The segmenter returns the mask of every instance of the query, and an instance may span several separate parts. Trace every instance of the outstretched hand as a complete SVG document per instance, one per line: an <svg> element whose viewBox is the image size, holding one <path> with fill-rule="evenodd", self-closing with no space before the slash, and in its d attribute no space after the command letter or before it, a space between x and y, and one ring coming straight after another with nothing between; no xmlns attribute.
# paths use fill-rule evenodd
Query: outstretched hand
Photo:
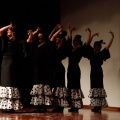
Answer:
<svg viewBox="0 0 120 120"><path fill-rule="evenodd" d="M112 36L113 37L114 37L114 33L110 30L109 32Z"/></svg>
<svg viewBox="0 0 120 120"><path fill-rule="evenodd" d="M9 28L13 28L11 29L16 28L13 24L14 23L10 22Z"/></svg>
<svg viewBox="0 0 120 120"><path fill-rule="evenodd" d="M67 28L71 31L69 32L75 31L77 29L74 27L72 27L71 23L69 23Z"/></svg>
<svg viewBox="0 0 120 120"><path fill-rule="evenodd" d="M33 33L33 29L32 31L31 29L27 31L28 36L29 35L32 35Z"/></svg>
<svg viewBox="0 0 120 120"><path fill-rule="evenodd" d="M93 36L98 36L99 38L99 31L98 33L95 33L91 36L95 37Z"/></svg>
<svg viewBox="0 0 120 120"><path fill-rule="evenodd" d="M41 31L41 27L40 29L39 25L36 29L37 32Z"/></svg>
<svg viewBox="0 0 120 120"><path fill-rule="evenodd" d="M61 29L62 27L62 25L61 24L57 24L58 29Z"/></svg>
<svg viewBox="0 0 120 120"><path fill-rule="evenodd" d="M87 31L91 32L91 29L89 27L84 30Z"/></svg>

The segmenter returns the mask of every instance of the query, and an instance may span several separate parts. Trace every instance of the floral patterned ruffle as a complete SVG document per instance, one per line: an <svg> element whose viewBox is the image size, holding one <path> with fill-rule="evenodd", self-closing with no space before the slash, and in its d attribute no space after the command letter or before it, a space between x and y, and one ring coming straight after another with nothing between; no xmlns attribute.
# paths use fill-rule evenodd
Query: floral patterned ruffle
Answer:
<svg viewBox="0 0 120 120"><path fill-rule="evenodd" d="M0 109L11 109L18 110L23 108L22 104L19 99L20 99L21 96L20 95L18 88L10 87L4 87L0 86Z"/></svg>
<svg viewBox="0 0 120 120"><path fill-rule="evenodd" d="M30 93L32 96L32 98L30 104L35 105L51 105L52 103L52 96L51 98L52 92L49 86L50 85L40 84L36 84L38 85L34 85Z"/></svg>
<svg viewBox="0 0 120 120"><path fill-rule="evenodd" d="M30 104L35 105L51 105L52 104L51 100L52 101L51 97L42 95L38 95L36 96L32 96L32 98Z"/></svg>
<svg viewBox="0 0 120 120"><path fill-rule="evenodd" d="M91 106L97 106L104 107L108 107L108 104L106 99L104 98L91 98L90 103Z"/></svg>
<svg viewBox="0 0 120 120"><path fill-rule="evenodd" d="M63 87L57 87L55 88L52 89L53 103L54 107L55 106L68 107L69 106L68 99L68 92L67 88Z"/></svg>
<svg viewBox="0 0 120 120"><path fill-rule="evenodd" d="M73 108L71 107L75 108L79 108L79 109L83 107L83 103L82 99L78 99L80 100L71 100L71 106L69 107Z"/></svg>
<svg viewBox="0 0 120 120"><path fill-rule="evenodd" d="M82 99L84 98L84 95L81 89L71 89L71 106L69 107L82 108L83 107L83 103Z"/></svg>
<svg viewBox="0 0 120 120"><path fill-rule="evenodd" d="M107 95L105 89L101 88L92 88L89 93L89 96L87 97L90 97L90 105L93 106L107 107L108 107L108 104L106 99Z"/></svg>
<svg viewBox="0 0 120 120"><path fill-rule="evenodd" d="M59 97L60 98L64 98L68 97L68 92L67 88L63 87L57 87L52 89L53 93L52 91L53 96Z"/></svg>
<svg viewBox="0 0 120 120"><path fill-rule="evenodd" d="M81 89L71 89L71 99L80 99L84 98L84 97L83 93Z"/></svg>
<svg viewBox="0 0 120 120"><path fill-rule="evenodd" d="M107 96L105 89L101 88L92 88L91 90L90 88L89 95L88 97L93 98L99 98L97 97L102 98L108 97Z"/></svg>

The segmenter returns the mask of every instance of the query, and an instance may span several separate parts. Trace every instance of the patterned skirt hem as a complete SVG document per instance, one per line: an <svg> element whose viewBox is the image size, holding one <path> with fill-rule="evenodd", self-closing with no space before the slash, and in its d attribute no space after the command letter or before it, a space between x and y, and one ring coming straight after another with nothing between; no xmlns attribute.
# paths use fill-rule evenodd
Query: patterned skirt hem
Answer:
<svg viewBox="0 0 120 120"><path fill-rule="evenodd" d="M90 89L88 97L91 98L103 98L107 97L107 95L105 89L101 88L93 88L91 89Z"/></svg>
<svg viewBox="0 0 120 120"><path fill-rule="evenodd" d="M19 110L23 108L23 106L20 100L18 99L10 99L4 98L0 98L0 109L10 109Z"/></svg>
<svg viewBox="0 0 120 120"><path fill-rule="evenodd" d="M90 101L90 105L93 106L108 107L108 104L106 99L104 98L91 98Z"/></svg>
<svg viewBox="0 0 120 120"><path fill-rule="evenodd" d="M57 97L59 99L63 99L68 98L68 89L65 87L55 87L57 88L53 88L52 91L52 95L53 97Z"/></svg>
<svg viewBox="0 0 120 120"><path fill-rule="evenodd" d="M80 100L84 98L85 98L82 90L80 89L71 89L71 91L70 95L71 99L76 100Z"/></svg>
<svg viewBox="0 0 120 120"><path fill-rule="evenodd" d="M14 87L4 87L0 86L0 98L9 98L7 99L11 98L10 99L14 98L18 99L21 98L18 88Z"/></svg>
<svg viewBox="0 0 120 120"><path fill-rule="evenodd" d="M35 96L32 96L32 98L30 104L35 105L52 105L52 97L50 96L39 95Z"/></svg>
<svg viewBox="0 0 120 120"><path fill-rule="evenodd" d="M51 96L52 95L52 91L49 85L45 84L35 84L37 85L33 85L33 87L30 93L30 94L34 96L39 95Z"/></svg>
<svg viewBox="0 0 120 120"><path fill-rule="evenodd" d="M80 100L71 100L71 104L70 107L78 108L79 109L83 108L83 103L82 99L78 99Z"/></svg>

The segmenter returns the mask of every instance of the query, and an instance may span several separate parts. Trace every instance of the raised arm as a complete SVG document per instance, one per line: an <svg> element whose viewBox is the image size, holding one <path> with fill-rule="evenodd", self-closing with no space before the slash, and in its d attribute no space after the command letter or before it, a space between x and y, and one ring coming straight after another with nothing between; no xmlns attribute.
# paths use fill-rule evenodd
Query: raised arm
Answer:
<svg viewBox="0 0 120 120"><path fill-rule="evenodd" d="M108 32L110 33L112 37L110 41L106 47L106 49L109 49L113 42L114 37L114 33L112 31Z"/></svg>
<svg viewBox="0 0 120 120"><path fill-rule="evenodd" d="M88 38L86 42L86 45L89 45L90 44L92 40L91 39L91 30L92 29L88 28L85 30L88 31Z"/></svg>
<svg viewBox="0 0 120 120"><path fill-rule="evenodd" d="M60 24L57 24L50 34L48 38L51 39L51 38L55 32L59 29Z"/></svg>
<svg viewBox="0 0 120 120"><path fill-rule="evenodd" d="M99 37L99 33L94 33L96 34L91 35L91 31L90 28L88 28L85 30L89 32L88 38L86 42L86 45L90 45L94 37L97 36Z"/></svg>
<svg viewBox="0 0 120 120"><path fill-rule="evenodd" d="M62 30L62 25L57 26L60 28L51 36L50 41L54 41L57 36L59 35Z"/></svg>
<svg viewBox="0 0 120 120"><path fill-rule="evenodd" d="M12 23L10 23L10 24L1 28L0 29L0 36L3 36L4 32L8 30L9 28L13 28L14 27Z"/></svg>
<svg viewBox="0 0 120 120"><path fill-rule="evenodd" d="M67 32L68 38L72 39L72 32L76 30L76 28L71 26L71 24L69 23L67 28Z"/></svg>
<svg viewBox="0 0 120 120"><path fill-rule="evenodd" d="M33 33L34 36L40 32L41 30L40 26L39 28L38 26L37 28Z"/></svg>
<svg viewBox="0 0 120 120"><path fill-rule="evenodd" d="M33 39L36 34L38 34L41 29L42 28L38 27L37 28L35 31L31 30L31 29L27 31L28 36L27 41L28 42L33 42Z"/></svg>
<svg viewBox="0 0 120 120"><path fill-rule="evenodd" d="M27 40L28 44L29 42L33 42L33 35L34 37L33 32L31 29L27 31L28 36Z"/></svg>

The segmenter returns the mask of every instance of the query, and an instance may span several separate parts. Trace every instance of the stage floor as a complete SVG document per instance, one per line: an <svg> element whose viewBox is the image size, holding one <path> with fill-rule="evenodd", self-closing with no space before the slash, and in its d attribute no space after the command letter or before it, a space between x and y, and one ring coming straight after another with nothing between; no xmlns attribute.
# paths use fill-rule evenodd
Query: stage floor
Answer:
<svg viewBox="0 0 120 120"><path fill-rule="evenodd" d="M23 111L14 113L0 113L0 120L120 120L120 112L118 111L107 111L105 110L104 112L104 110L100 113L94 113L90 111L92 110L88 109L81 109L80 108L79 113L69 113L67 107L65 110L64 108L64 113L32 113L32 109L30 108L28 109L24 109Z"/></svg>

